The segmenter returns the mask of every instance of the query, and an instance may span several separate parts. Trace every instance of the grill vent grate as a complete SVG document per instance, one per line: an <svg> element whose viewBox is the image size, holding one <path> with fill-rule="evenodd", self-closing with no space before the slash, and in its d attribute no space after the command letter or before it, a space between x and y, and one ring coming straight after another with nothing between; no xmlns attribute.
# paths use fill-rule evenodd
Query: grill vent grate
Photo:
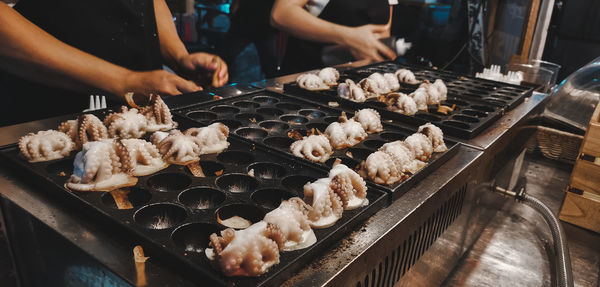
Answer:
<svg viewBox="0 0 600 287"><path fill-rule="evenodd" d="M421 256L435 241L453 222L461 213L467 188L466 185L460 189L417 228L394 250L389 254L374 268L370 272L366 274L363 281L356 284L357 287L390 287L400 280L403 275L418 261Z"/></svg>

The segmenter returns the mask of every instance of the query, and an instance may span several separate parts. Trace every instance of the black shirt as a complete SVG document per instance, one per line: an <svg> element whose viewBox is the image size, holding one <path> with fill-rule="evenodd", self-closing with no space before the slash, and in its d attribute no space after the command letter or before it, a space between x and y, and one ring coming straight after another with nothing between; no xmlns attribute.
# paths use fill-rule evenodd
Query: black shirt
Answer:
<svg viewBox="0 0 600 287"><path fill-rule="evenodd" d="M53 36L69 45L118 65L134 70L153 70L162 68L162 61L155 18L153 0L21 0L13 7L26 18ZM81 111L89 104L89 93L75 92L37 83L0 71L0 126Z"/></svg>

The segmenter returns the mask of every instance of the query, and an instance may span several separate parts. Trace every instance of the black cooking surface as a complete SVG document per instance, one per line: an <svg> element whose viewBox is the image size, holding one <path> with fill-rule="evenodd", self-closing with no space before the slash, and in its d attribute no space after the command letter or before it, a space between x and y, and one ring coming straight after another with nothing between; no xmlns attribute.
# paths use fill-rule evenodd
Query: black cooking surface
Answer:
<svg viewBox="0 0 600 287"><path fill-rule="evenodd" d="M290 152L289 147L295 140L288 137L288 132L295 130L304 135L314 127L323 133L329 124L337 120L341 114L342 110L291 96L269 91L259 91L236 97L200 104L175 111L176 113L189 118L197 122L201 125L207 125L216 121L221 121L229 126L230 132L249 141L275 150L288 156L296 158ZM385 115L383 115L384 132L371 134L364 140L353 147L336 150L329 160L324 163L314 163L304 159L297 159L324 170L329 170L337 157L344 163L353 169L385 143L404 139L416 131L389 124L385 122ZM391 193L391 200L397 199L420 180L452 156L457 150L457 142L445 139L446 144L449 150L443 153L435 153L424 168L404 181L389 186L377 184L368 180L369 187L375 187ZM353 117L353 112L364 107L357 106L345 110L348 118Z"/></svg>
<svg viewBox="0 0 600 287"><path fill-rule="evenodd" d="M72 172L75 153L65 159L39 163L29 163L20 153L16 143L0 148L4 163L23 170L22 175L39 186L40 191L52 193L65 200L74 211L97 221L111 232L119 233L125 242L142 245L148 256L159 257L170 266L176 266L177 271L197 282L211 285L260 286L276 286L319 255L326 248L336 242L356 225L386 205L389 196L383 192L370 188L368 194L369 204L356 210L344 211L343 216L334 226L315 231L318 242L309 248L289 252L281 251L280 263L258 278L227 278L211 265L202 252L208 245L209 234L227 228L216 221L217 213L224 219L236 214L255 222L261 220L265 214L278 206L280 200L295 196L303 197L303 184L327 176L327 171L280 154L271 152L265 147L248 143L234 136L229 138L230 148L219 154L202 155L200 163L206 176L202 178L194 177L186 167L173 165L164 170L152 175L140 177L136 186L132 187L129 196L133 209L118 209L111 195L105 192L72 192L64 188L64 184ZM183 118L175 117L182 130L198 125ZM247 176L250 169L254 169L254 177Z"/></svg>

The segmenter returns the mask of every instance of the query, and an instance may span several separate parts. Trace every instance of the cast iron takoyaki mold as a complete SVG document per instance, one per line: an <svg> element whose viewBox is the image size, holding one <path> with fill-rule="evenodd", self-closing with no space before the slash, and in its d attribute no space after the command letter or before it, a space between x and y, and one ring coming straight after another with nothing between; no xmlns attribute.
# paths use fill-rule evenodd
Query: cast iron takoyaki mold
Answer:
<svg viewBox="0 0 600 287"><path fill-rule="evenodd" d="M210 264L204 253L210 234L227 228L217 221L217 216L224 219L237 215L253 222L261 221L265 214L278 206L281 200L296 196L303 197L303 184L327 176L327 171L277 153L270 152L267 148L244 141L234 136L229 136L230 147L221 153L201 156L200 164L206 177L194 177L185 166L172 165L157 173L139 178L137 185L131 188L128 197L133 209L118 209L112 194L104 192L72 192L64 188L64 184L72 172L75 152L68 158L42 163L29 163L20 153L17 144L0 147L1 155L8 160L2 162L22 168L22 174L35 182L43 192L50 192L68 202L73 209L94 219L110 232L120 232L123 243L142 246L150 257L160 257L163 261L191 279L208 285L263 286L277 286L343 236L355 225L361 222L385 206L389 195L376 189L368 189L368 205L355 210L344 211L342 218L332 227L316 230L317 243L306 249L280 253L280 263L261 276L254 278L226 277ZM175 117L182 131L197 124L182 118ZM247 175L253 169L254 176Z"/></svg>
<svg viewBox="0 0 600 287"><path fill-rule="evenodd" d="M402 140L416 131L394 125L390 125L385 122L386 115L382 115L383 132L371 134L360 143L350 148L335 150L329 160L324 163L314 163L304 159L296 158L290 151L290 145L296 140L289 137L288 133L296 131L303 135L315 128L323 133L329 124L338 120L342 110L319 104L295 97L265 90L234 97L200 104L175 111L175 113L196 121L200 125L207 125L216 121L222 122L228 125L231 133L252 143L259 144L285 154L290 157L301 160L324 170L329 170L337 157L350 168L355 168L372 153L387 142ZM449 150L443 153L434 153L426 166L403 182L388 186L376 184L367 179L369 187L375 187L391 193L391 200L397 199L424 177L430 173L455 154L458 149L455 141L444 139ZM353 112L365 107L358 105L344 111L349 119L353 116Z"/></svg>

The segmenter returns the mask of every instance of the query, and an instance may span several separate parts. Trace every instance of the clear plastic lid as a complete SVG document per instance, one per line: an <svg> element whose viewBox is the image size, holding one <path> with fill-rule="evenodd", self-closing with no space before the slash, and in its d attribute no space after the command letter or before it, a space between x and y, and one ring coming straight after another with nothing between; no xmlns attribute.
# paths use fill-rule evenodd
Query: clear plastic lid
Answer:
<svg viewBox="0 0 600 287"><path fill-rule="evenodd" d="M564 80L550 92L550 100L544 112L544 116L561 122L569 126L579 130L585 131L596 106L600 100L600 57L599 57L576 71Z"/></svg>

